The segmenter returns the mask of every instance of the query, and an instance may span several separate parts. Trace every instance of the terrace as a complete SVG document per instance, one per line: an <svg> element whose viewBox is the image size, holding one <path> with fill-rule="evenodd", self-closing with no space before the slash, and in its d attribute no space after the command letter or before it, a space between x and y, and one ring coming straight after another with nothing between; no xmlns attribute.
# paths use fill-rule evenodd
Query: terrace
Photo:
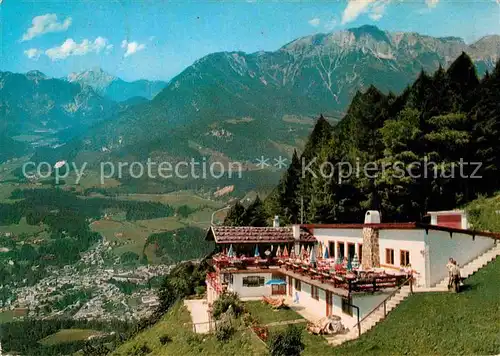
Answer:
<svg viewBox="0 0 500 356"><path fill-rule="evenodd" d="M240 273L279 272L287 276L294 278L341 296L347 296L353 293L373 293L385 289L398 287L412 276L414 272L409 268L403 268L399 270L379 268L363 269L356 256L351 260L340 261L328 257L328 247L314 245L307 248L303 244L299 254L295 254L293 247L289 254L286 246L282 251L280 246L273 252L266 250L266 258L261 258L256 245L254 257L248 257L244 255L237 256L232 245L228 250L214 256L212 261L216 270L220 273Z"/></svg>

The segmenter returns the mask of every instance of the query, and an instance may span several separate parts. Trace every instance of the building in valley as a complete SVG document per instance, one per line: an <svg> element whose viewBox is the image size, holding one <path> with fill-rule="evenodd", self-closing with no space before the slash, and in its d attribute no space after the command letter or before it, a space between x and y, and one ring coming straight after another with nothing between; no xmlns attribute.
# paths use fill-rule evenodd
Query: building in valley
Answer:
<svg viewBox="0 0 500 356"><path fill-rule="evenodd" d="M332 315L340 316L345 326L351 329L357 322L357 310L361 319L369 313L400 286L406 284L414 288L428 288L434 286L447 277L446 263L451 256L462 266L494 247L500 234L474 231L455 227L416 223L381 223L378 211L368 211L364 223L358 224L308 224L283 227L242 227L212 226L207 233L207 239L215 241L219 251L212 259L215 272L207 274L207 297L209 305L225 290L236 292L243 299L259 299L263 297L284 296L291 302L307 308L309 313L321 317Z"/></svg>

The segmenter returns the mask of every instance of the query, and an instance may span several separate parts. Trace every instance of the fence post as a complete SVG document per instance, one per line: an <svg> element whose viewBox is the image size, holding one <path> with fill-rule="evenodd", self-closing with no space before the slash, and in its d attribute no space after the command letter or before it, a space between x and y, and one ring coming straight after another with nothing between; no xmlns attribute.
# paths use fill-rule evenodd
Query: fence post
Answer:
<svg viewBox="0 0 500 356"><path fill-rule="evenodd" d="M387 315L386 304L386 300L385 299L383 303L384 315L384 319Z"/></svg>
<svg viewBox="0 0 500 356"><path fill-rule="evenodd" d="M413 277L410 277L410 293L413 294Z"/></svg>

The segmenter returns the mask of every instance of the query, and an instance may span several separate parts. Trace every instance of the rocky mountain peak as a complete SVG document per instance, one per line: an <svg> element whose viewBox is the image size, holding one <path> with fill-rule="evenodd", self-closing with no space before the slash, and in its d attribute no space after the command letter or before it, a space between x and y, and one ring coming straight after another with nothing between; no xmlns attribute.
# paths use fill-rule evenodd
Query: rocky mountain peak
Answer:
<svg viewBox="0 0 500 356"><path fill-rule="evenodd" d="M72 73L68 75L67 80L70 82L77 82L81 84L88 85L99 91L100 90L106 88L109 84L117 79L117 78L98 67L92 69L77 73Z"/></svg>
<svg viewBox="0 0 500 356"><path fill-rule="evenodd" d="M47 79L47 76L43 73L37 70L31 70L26 73L26 77L31 80L38 80Z"/></svg>

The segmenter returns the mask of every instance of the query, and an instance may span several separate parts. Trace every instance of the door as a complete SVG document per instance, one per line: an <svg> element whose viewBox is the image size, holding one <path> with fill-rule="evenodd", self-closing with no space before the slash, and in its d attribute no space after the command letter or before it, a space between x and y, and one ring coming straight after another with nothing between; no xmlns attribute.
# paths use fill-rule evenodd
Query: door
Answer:
<svg viewBox="0 0 500 356"><path fill-rule="evenodd" d="M291 298L293 289L292 284L292 277L288 277L288 294Z"/></svg>
<svg viewBox="0 0 500 356"><path fill-rule="evenodd" d="M286 293L286 285L272 285L272 295L285 295Z"/></svg>
<svg viewBox="0 0 500 356"><path fill-rule="evenodd" d="M332 315L332 294L330 291L326 291L326 316L328 316Z"/></svg>

